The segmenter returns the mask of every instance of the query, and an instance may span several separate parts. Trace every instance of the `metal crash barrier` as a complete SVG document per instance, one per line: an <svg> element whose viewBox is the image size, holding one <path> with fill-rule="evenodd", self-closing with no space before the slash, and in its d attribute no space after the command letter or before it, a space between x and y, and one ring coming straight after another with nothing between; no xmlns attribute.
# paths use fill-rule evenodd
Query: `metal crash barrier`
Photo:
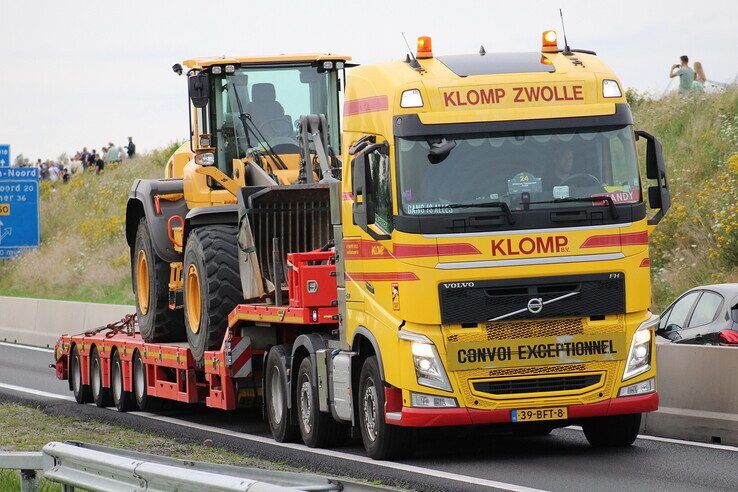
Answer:
<svg viewBox="0 0 738 492"><path fill-rule="evenodd" d="M255 492L284 491L376 491L388 489L366 484L334 479L306 473L298 473L188 461L76 442L51 442L44 446L42 452L0 452L0 469L14 469L20 472L22 492L37 490L40 477L63 485L64 492L73 491L76 487L91 491L197 491L250 491Z"/></svg>

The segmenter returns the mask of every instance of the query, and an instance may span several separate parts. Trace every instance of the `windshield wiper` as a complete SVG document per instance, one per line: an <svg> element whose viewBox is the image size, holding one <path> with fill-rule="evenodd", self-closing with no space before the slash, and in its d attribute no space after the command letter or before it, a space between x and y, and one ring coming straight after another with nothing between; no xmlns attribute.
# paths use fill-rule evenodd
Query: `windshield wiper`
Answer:
<svg viewBox="0 0 738 492"><path fill-rule="evenodd" d="M443 207L448 208L454 209L471 208L497 208L501 209L504 213L508 221L508 223L513 224L515 223L515 218L512 213L507 203L499 201L494 201L490 202L463 203L443 205Z"/></svg>
<svg viewBox="0 0 738 492"><path fill-rule="evenodd" d="M613 218L618 219L619 215L617 208L613 199L610 196L604 195L603 196L583 197L575 197L559 198L548 201L525 202L526 205L541 204L575 203L578 202L584 203L589 202L595 202L601 200L607 202Z"/></svg>

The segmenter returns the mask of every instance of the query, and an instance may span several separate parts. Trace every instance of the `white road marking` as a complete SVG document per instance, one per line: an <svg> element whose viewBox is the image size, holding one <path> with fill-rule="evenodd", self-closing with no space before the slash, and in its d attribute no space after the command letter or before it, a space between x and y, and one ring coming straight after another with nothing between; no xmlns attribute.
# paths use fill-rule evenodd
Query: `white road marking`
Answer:
<svg viewBox="0 0 738 492"><path fill-rule="evenodd" d="M664 437L639 434L637 439L656 441L690 446L738 452L738 447L730 445L698 442L696 441L690 441ZM568 426L567 429L582 431L581 426Z"/></svg>
<svg viewBox="0 0 738 492"><path fill-rule="evenodd" d="M192 423L147 412L134 411L129 413L150 419L181 426L187 427L269 445L290 449L296 449L325 456L402 471L432 477L445 479L463 483L517 492L541 492L541 489L536 489L523 486L468 476L422 467L386 461L374 460L367 457L332 450L311 448L304 445L293 443L279 443L271 438L233 431L196 423ZM0 383L0 388L56 399L70 401L76 401L72 396L62 395L4 383ZM113 407L107 410L116 411Z"/></svg>
<svg viewBox="0 0 738 492"><path fill-rule="evenodd" d="M76 401L74 397L66 395L61 395L49 392L27 388L10 384L4 383L0 383L0 388L3 388L15 391L33 395L62 400L69 401Z"/></svg>
<svg viewBox="0 0 738 492"><path fill-rule="evenodd" d="M6 342L0 342L0 346L5 346L13 348L17 348L29 350L42 352L49 353L53 353L54 349L18 344Z"/></svg>
<svg viewBox="0 0 738 492"><path fill-rule="evenodd" d="M296 449L312 453L370 465L383 467L402 471L474 485L487 487L510 491L525 492L538 492L542 490L513 484L468 476L411 465L380 460L374 460L367 457L333 450L312 448L301 444L291 443L280 443L269 437L260 436L179 420L175 418L144 412L129 412L133 414L164 422L251 441L289 449Z"/></svg>

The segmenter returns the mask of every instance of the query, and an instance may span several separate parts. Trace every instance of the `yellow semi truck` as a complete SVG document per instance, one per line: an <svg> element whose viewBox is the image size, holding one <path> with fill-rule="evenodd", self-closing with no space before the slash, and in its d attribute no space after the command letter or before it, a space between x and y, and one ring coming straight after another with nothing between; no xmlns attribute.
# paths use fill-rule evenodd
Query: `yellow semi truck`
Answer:
<svg viewBox="0 0 738 492"><path fill-rule="evenodd" d="M649 232L669 208L669 193L660 142L646 132L636 131L619 79L592 51L559 48L555 31L545 31L540 52L434 55L429 37L418 38L418 52L398 61L353 67L343 79L349 57L327 56L193 60L186 62L191 113L191 139L167 165L167 179L136 183L131 193L128 226L140 333L62 337L56 350L58 377L68 379L78 401L146 409L158 397L228 409L262 403L273 437L281 442L301 439L310 446L331 446L349 435L360 435L369 457L395 458L412 450L412 430L421 427L487 424L521 433L540 434L578 422L592 446L631 445L637 434L642 413L658 408L653 329L657 318L650 313ZM646 187L640 174L635 145L645 139L645 177L654 183ZM338 107L343 98L343 118L339 133ZM189 344L170 343L186 336Z"/></svg>

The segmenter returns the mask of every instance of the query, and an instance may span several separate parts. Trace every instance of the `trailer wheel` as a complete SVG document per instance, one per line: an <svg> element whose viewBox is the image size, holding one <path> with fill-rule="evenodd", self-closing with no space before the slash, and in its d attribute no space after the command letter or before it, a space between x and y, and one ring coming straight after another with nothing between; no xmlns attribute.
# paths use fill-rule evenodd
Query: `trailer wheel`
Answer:
<svg viewBox="0 0 738 492"><path fill-rule="evenodd" d="M168 304L170 265L155 253L146 218L142 218L138 226L134 249L132 253L132 272L134 296L136 301L137 320L142 338L147 342L168 342L184 340L182 309L170 310Z"/></svg>
<svg viewBox="0 0 738 492"><path fill-rule="evenodd" d="M310 447L319 448L335 446L344 441L347 435L347 427L334 419L330 413L320 412L317 390L317 382L313 380L313 366L310 356L303 359L299 367L297 379L295 404L297 411L299 428L304 443Z"/></svg>
<svg viewBox="0 0 738 492"><path fill-rule="evenodd" d="M636 414L628 414L593 418L582 421L582 426L585 436L592 447L623 447L632 445L637 437L641 421L641 413Z"/></svg>
<svg viewBox="0 0 738 492"><path fill-rule="evenodd" d="M198 366L202 367L204 360L204 351L220 349L227 326L227 318L231 311L243 300L238 262L237 230L236 226L219 224L200 227L196 228L189 234L184 256L183 275L183 287L186 331L190 349Z"/></svg>
<svg viewBox="0 0 738 492"><path fill-rule="evenodd" d="M298 426L291 423L290 412L288 407L289 387L287 380L287 368L285 363L290 357L289 346L279 345L271 348L267 357L265 371L264 399L267 418L273 438L279 442L296 442L300 435Z"/></svg>
<svg viewBox="0 0 738 492"><path fill-rule="evenodd" d="M118 352L116 349L111 359L111 390L113 401L118 411L125 412L134 409L134 401L132 393L124 390L124 375L122 363Z"/></svg>
<svg viewBox="0 0 738 492"><path fill-rule="evenodd" d="M72 350L70 360L70 367L69 371L70 375L70 385L77 403L84 404L91 401L90 386L82 384L82 368L80 355L77 346L75 345Z"/></svg>
<svg viewBox="0 0 738 492"><path fill-rule="evenodd" d="M400 426L386 424L384 414L385 402L384 385L379 372L379 368L376 356L370 356L364 362L359 380L358 409L358 416L363 442L368 456L374 459L390 459L403 457L412 453L412 443L410 430Z"/></svg>
<svg viewBox="0 0 738 492"><path fill-rule="evenodd" d="M138 407L141 411L152 411L157 410L160 406L160 400L147 394L147 380L146 367L142 359L138 350L135 351L133 359L133 392L136 403Z"/></svg>
<svg viewBox="0 0 738 492"><path fill-rule="evenodd" d="M111 389L103 387L102 372L102 362L97 347L93 347L90 356L90 385L92 398L96 405L101 408L111 406L112 402Z"/></svg>

